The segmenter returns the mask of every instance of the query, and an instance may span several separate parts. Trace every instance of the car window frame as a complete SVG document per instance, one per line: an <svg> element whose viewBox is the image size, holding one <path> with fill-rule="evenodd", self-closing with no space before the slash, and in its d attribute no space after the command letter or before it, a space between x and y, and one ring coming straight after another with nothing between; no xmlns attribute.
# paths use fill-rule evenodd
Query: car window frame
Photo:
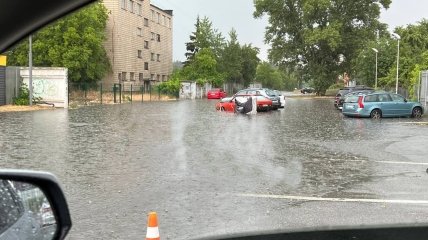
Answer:
<svg viewBox="0 0 428 240"><path fill-rule="evenodd" d="M401 103L402 103L406 102L406 98L398 94L390 94L390 98L392 99L392 102ZM399 97L397 98L403 99L399 101L395 101L394 98L394 97Z"/></svg>
<svg viewBox="0 0 428 240"><path fill-rule="evenodd" d="M393 102L391 97L390 94L386 93L381 93L383 94L378 94L377 97L378 102L382 103L386 103ZM386 97L390 100L388 101L381 101L381 97L380 99L381 96L388 96Z"/></svg>

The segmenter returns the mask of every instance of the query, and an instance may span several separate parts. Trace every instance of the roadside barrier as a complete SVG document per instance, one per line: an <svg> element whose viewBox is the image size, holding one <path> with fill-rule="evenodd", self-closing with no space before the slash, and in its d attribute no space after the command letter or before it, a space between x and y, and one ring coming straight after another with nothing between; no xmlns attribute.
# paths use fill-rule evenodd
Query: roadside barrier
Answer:
<svg viewBox="0 0 428 240"><path fill-rule="evenodd" d="M155 212L150 212L148 216L146 240L160 240L159 228L158 227L157 213Z"/></svg>

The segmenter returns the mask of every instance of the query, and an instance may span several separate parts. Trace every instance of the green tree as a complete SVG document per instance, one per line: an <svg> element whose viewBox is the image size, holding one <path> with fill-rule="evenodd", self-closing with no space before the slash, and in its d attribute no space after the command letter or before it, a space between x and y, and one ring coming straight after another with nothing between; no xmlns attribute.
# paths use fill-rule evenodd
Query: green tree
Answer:
<svg viewBox="0 0 428 240"><path fill-rule="evenodd" d="M275 89L283 89L283 79L282 81L283 74L276 68L271 64L266 62L263 62L258 65L256 75L256 81L260 83L265 87Z"/></svg>
<svg viewBox="0 0 428 240"><path fill-rule="evenodd" d="M423 70L427 67L426 62L427 64L428 39L424 36L428 36L428 21L425 19L416 24L408 25L405 27L399 27L394 30L401 36L400 47L399 81L399 86L408 90L412 96L410 97L416 97L415 88L418 82L419 74L418 70ZM395 88L396 76L396 60L390 70L386 78ZM393 41L393 46L397 49L397 41ZM395 49L395 56L397 52Z"/></svg>
<svg viewBox="0 0 428 240"><path fill-rule="evenodd" d="M186 42L186 48L187 52L185 54L187 60L185 64L187 65L193 60L195 55L202 49L208 48L212 50L215 56L218 57L224 45L224 38L220 32L217 29L213 28L212 23L209 18L205 17L201 20L198 15L195 26L196 30L190 36L190 42Z"/></svg>
<svg viewBox="0 0 428 240"><path fill-rule="evenodd" d="M235 29L232 29L229 34L230 39L227 43L222 52L221 58L221 63L219 66L220 72L224 73L227 81L233 83L242 83L243 76L241 72L242 64L241 48L237 38L237 34Z"/></svg>
<svg viewBox="0 0 428 240"><path fill-rule="evenodd" d="M396 62L396 57L397 51L396 46L396 42L388 36L384 36L377 41L369 41L364 49L361 49L357 57L353 59L353 74L358 83L373 87L375 86L376 66L376 55L372 48L378 49L378 87L391 86L391 81L388 77L390 70Z"/></svg>
<svg viewBox="0 0 428 240"><path fill-rule="evenodd" d="M105 29L108 16L105 6L100 1L80 10L50 25L33 35L33 61L35 66L54 67L66 67L69 71L69 80L76 82L93 82L101 80L110 69L110 64L103 45L105 38ZM28 41L26 39L9 52L9 61L10 65L15 65L28 66Z"/></svg>
<svg viewBox="0 0 428 240"><path fill-rule="evenodd" d="M338 75L344 72L350 73L352 68L352 61L358 54L360 49L365 47L366 41L375 39L375 31L386 27L379 23L380 8L379 3L387 9L392 1L388 0L371 1L363 0L346 1L340 0L254 0L255 9L254 16L259 17L265 14L269 15L269 24L264 39L273 46L269 53L269 59L277 65L288 65L292 67L298 66L308 72L318 93L323 94L328 87L335 82Z"/></svg>
<svg viewBox="0 0 428 240"><path fill-rule="evenodd" d="M242 84L247 87L250 83L254 81L256 75L257 67L260 62L260 60L257 55L259 54L259 49L251 46L251 44L247 45L245 45L241 47L241 72L243 80Z"/></svg>
<svg viewBox="0 0 428 240"><path fill-rule="evenodd" d="M196 80L199 84L203 84L207 82L212 84L215 86L220 86L223 82L223 76L217 71L218 67L217 61L215 55L212 50L208 48L200 49L199 52L195 54L193 61L188 65L183 68L183 77L192 80Z"/></svg>

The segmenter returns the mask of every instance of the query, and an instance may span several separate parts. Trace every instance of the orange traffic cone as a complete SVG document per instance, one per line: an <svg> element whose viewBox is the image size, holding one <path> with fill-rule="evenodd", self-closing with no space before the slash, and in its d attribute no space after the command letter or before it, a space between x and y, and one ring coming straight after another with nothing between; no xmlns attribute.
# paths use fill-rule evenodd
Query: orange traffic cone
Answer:
<svg viewBox="0 0 428 240"><path fill-rule="evenodd" d="M155 212L150 212L148 216L146 240L160 240L159 230L158 226L157 213Z"/></svg>

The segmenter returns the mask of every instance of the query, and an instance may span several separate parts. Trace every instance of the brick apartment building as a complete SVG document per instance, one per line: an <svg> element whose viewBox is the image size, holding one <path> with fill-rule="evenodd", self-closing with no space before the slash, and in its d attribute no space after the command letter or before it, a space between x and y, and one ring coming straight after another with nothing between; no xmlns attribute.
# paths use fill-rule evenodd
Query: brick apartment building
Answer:
<svg viewBox="0 0 428 240"><path fill-rule="evenodd" d="M103 2L108 10L109 18L106 29L107 39L104 45L112 66L112 71L103 82L108 84L119 83L126 85L143 85L147 88L151 84L168 80L173 68L172 51L173 21L172 10L163 10L151 4L149 0L104 0Z"/></svg>

